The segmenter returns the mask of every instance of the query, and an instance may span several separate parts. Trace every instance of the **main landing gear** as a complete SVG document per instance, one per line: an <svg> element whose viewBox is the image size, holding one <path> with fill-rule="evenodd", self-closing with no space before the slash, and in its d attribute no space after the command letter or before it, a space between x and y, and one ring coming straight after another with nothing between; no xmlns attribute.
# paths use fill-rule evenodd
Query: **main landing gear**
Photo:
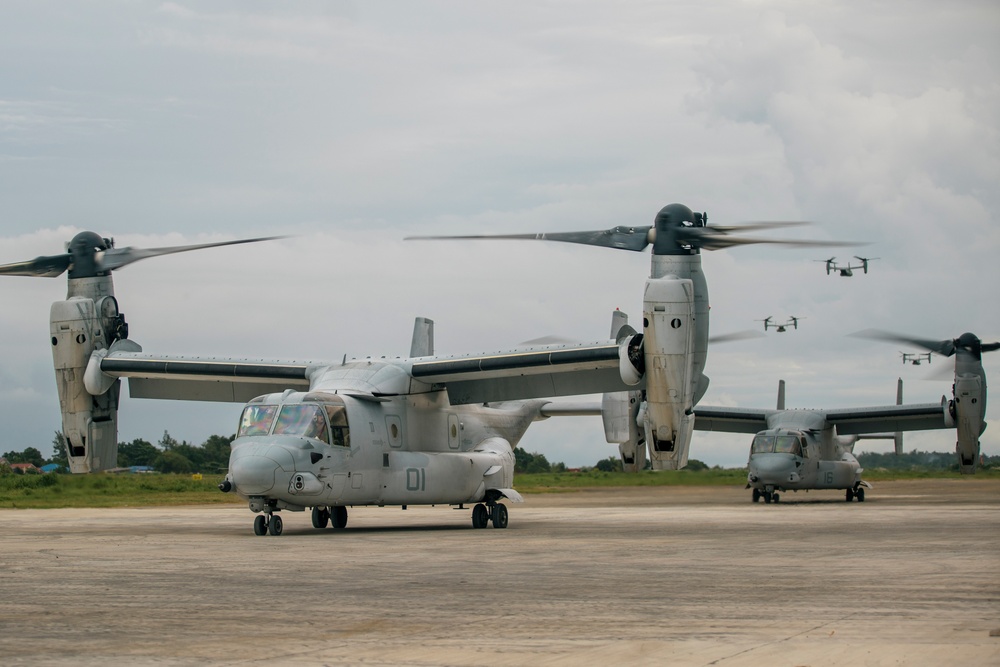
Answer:
<svg viewBox="0 0 1000 667"><path fill-rule="evenodd" d="M508 524L508 510L504 504L496 502L492 502L487 504L479 503L474 506L472 514L472 524L473 528L486 528L489 522L492 521L494 528L506 528Z"/></svg>
<svg viewBox="0 0 1000 667"><path fill-rule="evenodd" d="M325 529L329 522L334 529L342 529L346 527L348 518L347 508L344 506L336 506L332 507L314 507L312 511L312 523L315 528L320 529Z"/></svg>
<svg viewBox="0 0 1000 667"><path fill-rule="evenodd" d="M865 498L864 488L860 486L856 488L848 488L846 491L846 502L850 502L856 498L858 502L864 502Z"/></svg>

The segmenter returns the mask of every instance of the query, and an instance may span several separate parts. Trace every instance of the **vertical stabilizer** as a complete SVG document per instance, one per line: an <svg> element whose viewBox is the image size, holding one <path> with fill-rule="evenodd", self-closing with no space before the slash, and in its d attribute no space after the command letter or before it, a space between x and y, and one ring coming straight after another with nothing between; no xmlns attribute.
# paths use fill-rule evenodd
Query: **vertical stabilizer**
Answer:
<svg viewBox="0 0 1000 667"><path fill-rule="evenodd" d="M433 332L434 324L433 320L421 317L415 319L410 351L410 357L416 357L433 356L434 352L434 341Z"/></svg>
<svg viewBox="0 0 1000 667"><path fill-rule="evenodd" d="M785 390L786 384L784 380L779 380L778 387L776 410L786 410L785 394Z"/></svg>
<svg viewBox="0 0 1000 667"><path fill-rule="evenodd" d="M898 456L903 454L903 431L896 431L894 435L894 442L895 454ZM897 381L897 390L896 405L903 405L903 382L900 376Z"/></svg>

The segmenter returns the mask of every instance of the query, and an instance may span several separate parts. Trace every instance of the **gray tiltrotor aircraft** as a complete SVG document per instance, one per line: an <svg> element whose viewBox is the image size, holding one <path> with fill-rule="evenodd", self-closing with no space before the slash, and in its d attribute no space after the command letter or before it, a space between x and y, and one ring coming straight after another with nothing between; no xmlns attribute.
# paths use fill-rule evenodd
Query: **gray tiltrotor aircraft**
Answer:
<svg viewBox="0 0 1000 667"><path fill-rule="evenodd" d="M695 408L697 429L716 431L754 433L748 463L748 488L752 488L752 501L779 502L779 491L837 489L846 491L846 500L865 501L865 488L872 488L861 477L863 469L853 454L853 447L858 439L893 439L897 455L902 453L902 431L944 428L948 426L942 404L902 405L902 381L898 380L896 406L822 410L785 408L785 382L780 381L776 410L701 406ZM890 430L895 433L880 433Z"/></svg>
<svg viewBox="0 0 1000 667"><path fill-rule="evenodd" d="M472 505L472 526L506 528L509 512L500 499L522 500L513 488L514 448L532 421L563 415L602 414L607 440L618 444L627 469L641 468L647 446L654 469L677 469L686 465L697 403L707 390L708 294L699 251L752 243L780 243L797 246L844 244L764 240L731 235L736 230L775 228L789 223L759 223L738 227L709 227L705 215L673 203L659 211L651 227L616 227L607 231L520 235L512 238L547 239L637 251L652 245L651 273L645 284L641 334L624 324L624 315L616 315L613 338L590 343L541 345L491 353L435 356L432 321L417 317L408 358L301 362L172 355L147 352L132 340L115 296L111 272L141 259L228 243L153 249L115 248L112 241L89 231L76 235L63 254L0 266L0 275L55 277L68 270L68 297L51 305L50 338L62 415L62 431L72 472L101 471L117 463L117 415L122 378L127 378L131 397L244 403L222 490L244 497L256 516L252 526L257 534L280 534L284 527L279 512L311 510L314 527L346 527L348 505ZM602 404L551 402L550 397L604 393Z"/></svg>
<svg viewBox="0 0 1000 667"><path fill-rule="evenodd" d="M782 333L786 332L788 327L790 327L797 330L799 321L806 318L802 317L789 316L789 319L783 323L774 323L772 315L762 320L755 320L763 322L765 332L769 329L774 328L778 333Z"/></svg>
<svg viewBox="0 0 1000 667"><path fill-rule="evenodd" d="M856 269L863 269L863 272L867 275L869 262L873 261L880 258L867 258L857 256L853 257L862 263L854 267L850 262L845 266L840 266L835 263L835 256L825 260L815 260L825 263L827 276L832 272L838 272L841 277L852 277Z"/></svg>
<svg viewBox="0 0 1000 667"><path fill-rule="evenodd" d="M929 351L925 353L908 353L900 351L900 355L904 364L909 363L915 366L919 366L924 361L931 363L933 353Z"/></svg>

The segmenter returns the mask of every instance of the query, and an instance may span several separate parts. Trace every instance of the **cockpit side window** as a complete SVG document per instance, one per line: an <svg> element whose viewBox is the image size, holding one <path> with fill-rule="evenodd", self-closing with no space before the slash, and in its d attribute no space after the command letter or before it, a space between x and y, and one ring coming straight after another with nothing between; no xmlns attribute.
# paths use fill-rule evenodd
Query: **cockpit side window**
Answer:
<svg viewBox="0 0 1000 667"><path fill-rule="evenodd" d="M324 406L331 426L332 438L331 444L337 446L350 447L350 436L347 419L347 412L345 406L330 405L328 404Z"/></svg>
<svg viewBox="0 0 1000 667"><path fill-rule="evenodd" d="M774 449L774 443L775 439L774 436L758 435L754 439L752 445L751 454L766 453L772 452Z"/></svg>
<svg viewBox="0 0 1000 667"><path fill-rule="evenodd" d="M237 435L238 437L245 436L266 435L269 431L277 409L276 405L249 405L243 410Z"/></svg>

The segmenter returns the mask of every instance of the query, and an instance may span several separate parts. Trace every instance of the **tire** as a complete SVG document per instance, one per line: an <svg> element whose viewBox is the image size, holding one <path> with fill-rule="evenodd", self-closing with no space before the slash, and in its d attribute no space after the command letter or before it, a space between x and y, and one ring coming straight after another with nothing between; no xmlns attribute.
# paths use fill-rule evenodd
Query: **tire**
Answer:
<svg viewBox="0 0 1000 667"><path fill-rule="evenodd" d="M762 494L765 504L770 504L772 501L772 494L766 491Z"/></svg>
<svg viewBox="0 0 1000 667"><path fill-rule="evenodd" d="M501 529L505 529L508 524L508 511L505 505L501 503L497 503L493 508L491 517L494 528Z"/></svg>
<svg viewBox="0 0 1000 667"><path fill-rule="evenodd" d="M754 503L758 503L761 497L761 493L758 489L754 488L752 492L752 502Z"/></svg>
<svg viewBox="0 0 1000 667"><path fill-rule="evenodd" d="M776 492L772 494L772 500L774 503L778 503L780 499L780 495Z"/></svg>
<svg viewBox="0 0 1000 667"><path fill-rule="evenodd" d="M283 529L283 522L280 516L276 514L272 514L271 520L267 522L268 533L273 536L281 536Z"/></svg>
<svg viewBox="0 0 1000 667"><path fill-rule="evenodd" d="M348 512L346 506L336 506L331 508L330 509L330 520L333 528L338 530L346 528L348 521Z"/></svg>
<svg viewBox="0 0 1000 667"><path fill-rule="evenodd" d="M846 490L846 502L851 502L854 498L854 491L851 487Z"/></svg>
<svg viewBox="0 0 1000 667"><path fill-rule="evenodd" d="M312 511L312 523L315 529L324 529L326 528L330 518L330 513L326 508L318 507L314 507Z"/></svg>
<svg viewBox="0 0 1000 667"><path fill-rule="evenodd" d="M864 489L862 488L858 488L855 493L858 502L864 502L865 500L865 496Z"/></svg>
<svg viewBox="0 0 1000 667"><path fill-rule="evenodd" d="M263 515L259 515L255 517L253 524L254 533L259 536L266 535L268 531L267 518Z"/></svg>
<svg viewBox="0 0 1000 667"><path fill-rule="evenodd" d="M486 527L489 520L489 512L484 504L480 503L475 505L472 512L472 527L478 529Z"/></svg>

